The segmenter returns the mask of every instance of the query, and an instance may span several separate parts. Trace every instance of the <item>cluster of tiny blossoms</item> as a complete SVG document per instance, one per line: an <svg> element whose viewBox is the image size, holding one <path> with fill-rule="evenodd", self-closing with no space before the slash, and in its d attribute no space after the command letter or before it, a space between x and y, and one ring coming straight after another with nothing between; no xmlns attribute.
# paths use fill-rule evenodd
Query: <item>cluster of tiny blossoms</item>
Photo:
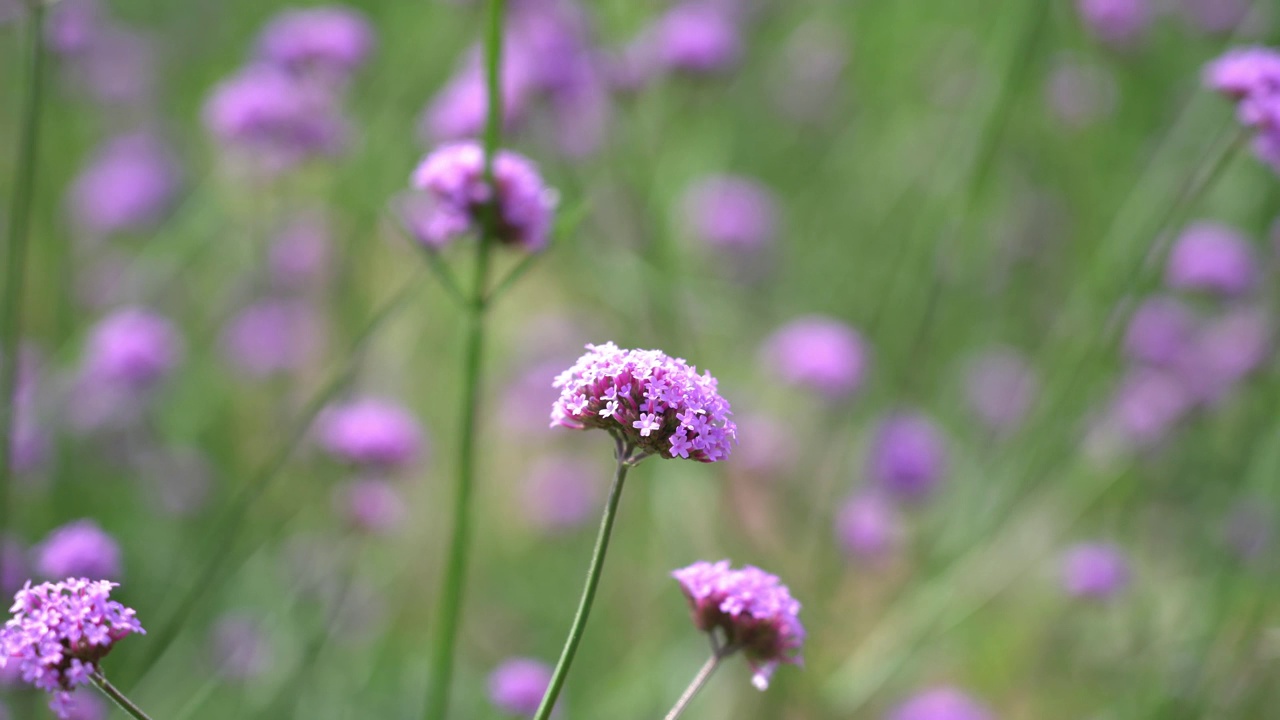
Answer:
<svg viewBox="0 0 1280 720"><path fill-rule="evenodd" d="M29 582L16 595L10 611L14 615L0 631L0 669L11 661L18 661L23 681L54 694L49 706L61 717L69 717L70 693L76 686L89 683L99 661L110 652L115 642L132 633L146 634L132 610L110 599L111 590L117 583L70 578L62 582L41 584L33 587Z"/></svg>
<svg viewBox="0 0 1280 720"><path fill-rule="evenodd" d="M1247 47L1232 49L1208 65L1205 71L1205 84L1237 102L1237 116L1242 125L1256 131L1254 150L1258 157L1280 172L1280 50L1263 47Z"/></svg>
<svg viewBox="0 0 1280 720"><path fill-rule="evenodd" d="M758 689L765 690L773 672L780 663L801 664L800 653L806 632L798 617L800 605L776 576L751 566L736 570L731 568L728 560L714 563L698 562L672 573L689 601L695 625L703 632L712 633L718 628L725 634L719 652L727 654L741 649L755 672L752 681Z"/></svg>
<svg viewBox="0 0 1280 720"><path fill-rule="evenodd" d="M550 425L575 429L601 428L621 436L628 446L648 454L713 462L727 458L736 439L736 426L730 418L730 404L717 392L717 380L708 372L700 374L682 359L670 357L657 350L622 350L611 342L603 345L587 345L588 352L554 381L562 393L553 406Z"/></svg>

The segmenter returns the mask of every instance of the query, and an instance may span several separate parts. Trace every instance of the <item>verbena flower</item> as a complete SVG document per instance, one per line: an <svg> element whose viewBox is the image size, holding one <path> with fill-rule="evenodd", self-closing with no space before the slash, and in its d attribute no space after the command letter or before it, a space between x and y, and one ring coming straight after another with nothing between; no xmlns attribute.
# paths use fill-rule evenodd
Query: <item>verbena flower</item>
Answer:
<svg viewBox="0 0 1280 720"><path fill-rule="evenodd" d="M1083 543L1072 547L1063 556L1061 568L1061 580L1063 588L1068 594L1075 597L1102 600L1110 599L1124 590L1130 582L1130 571L1128 561L1119 547L1108 543Z"/></svg>
<svg viewBox="0 0 1280 720"><path fill-rule="evenodd" d="M905 501L922 501L932 494L948 471L948 456L945 438L932 420L922 414L911 412L901 412L890 416L881 422L872 439L868 460L868 476L884 491L892 496Z"/></svg>
<svg viewBox="0 0 1280 720"><path fill-rule="evenodd" d="M159 138L151 134L139 132L116 137L108 141L95 151L88 164L71 186L68 197L69 209L76 227L88 236L101 237L116 233L149 229L162 219L174 198L179 183L180 173L175 160Z"/></svg>
<svg viewBox="0 0 1280 720"><path fill-rule="evenodd" d="M1210 222L1199 222L1188 227L1178 238L1170 252L1166 265L1165 282L1170 287L1182 290L1200 290L1233 298L1246 293L1256 284L1258 269L1253 250L1247 238L1231 226Z"/></svg>
<svg viewBox="0 0 1280 720"><path fill-rule="evenodd" d="M419 458L424 450L423 431L416 418L401 406L392 402L373 398L367 398L334 406L323 411L316 421L317 437L321 446L334 457L350 463L378 468L394 468L406 465Z"/></svg>
<svg viewBox="0 0 1280 720"><path fill-rule="evenodd" d="M1271 354L1274 341L1271 315L1261 308L1242 306L1234 308L1204 323L1199 329L1192 342L1174 365L1174 372L1183 384L1191 398L1199 402L1212 405L1226 396L1242 381L1261 367Z"/></svg>
<svg viewBox="0 0 1280 720"><path fill-rule="evenodd" d="M552 408L551 426L578 429L601 428L622 439L628 447L666 458L685 458L707 463L726 459L736 438L736 426L730 418L730 404L717 392L717 381L708 371L700 375L682 359L672 358L658 350L622 350L611 342L603 345L587 345L587 353L580 357L576 364L556 378L554 386L562 391Z"/></svg>
<svg viewBox="0 0 1280 720"><path fill-rule="evenodd" d="M1255 130L1254 154L1280 172L1280 50L1263 47L1244 47L1230 50L1207 65L1202 76L1206 86L1225 95L1236 102L1238 119L1244 127Z"/></svg>
<svg viewBox="0 0 1280 720"><path fill-rule="evenodd" d="M751 566L732 570L728 559L714 563L698 562L672 573L690 603L693 622L700 631L711 634L721 653L741 651L754 671L752 682L760 690L766 689L773 673L779 664L802 664L801 653L806 631L797 617L801 607L778 577Z"/></svg>
<svg viewBox="0 0 1280 720"><path fill-rule="evenodd" d="M1087 28L1096 36L1106 42L1121 44L1131 42L1139 38L1152 23L1153 13L1148 0L1078 0L1077 5L1082 20Z"/></svg>
<svg viewBox="0 0 1280 720"><path fill-rule="evenodd" d="M253 378L260 378L300 368L315 352L321 342L322 324L314 309L305 301L268 299L246 307L229 322L222 335L222 348L227 359L238 369Z"/></svg>
<svg viewBox="0 0 1280 720"><path fill-rule="evenodd" d="M1130 369L1122 378L1100 429L1103 434L1113 435L1126 445L1138 448L1150 447L1163 440L1194 406L1194 397L1178 374L1168 370L1148 367Z"/></svg>
<svg viewBox="0 0 1280 720"><path fill-rule="evenodd" d="M1131 360L1159 366L1171 365L1188 350L1195 336L1198 320L1188 307L1180 301L1170 297L1157 295L1143 301L1131 316L1124 338L1124 352Z"/></svg>
<svg viewBox="0 0 1280 720"><path fill-rule="evenodd" d="M305 73L313 71L329 76L341 76L356 69L365 62L374 45L373 29L363 14L353 8L339 5L285 9L272 18L263 29L258 40L258 57L262 60L278 65L291 71Z"/></svg>
<svg viewBox="0 0 1280 720"><path fill-rule="evenodd" d="M177 331L169 320L156 313L142 307L129 307L118 310L101 320L91 331L87 341L82 372L86 380L134 390L142 390L150 387L168 375L183 355L182 343Z"/></svg>
<svg viewBox="0 0 1280 720"><path fill-rule="evenodd" d="M490 702L503 713L531 717L535 714L551 680L552 670L547 664L535 659L518 657L506 660L493 670L488 679L488 687Z"/></svg>
<svg viewBox="0 0 1280 720"><path fill-rule="evenodd" d="M705 0L687 0L672 7L657 20L648 39L655 44L656 54L662 66L669 70L700 74L720 72L731 68L737 64L742 54L741 34L735 14L726 4Z"/></svg>
<svg viewBox="0 0 1280 720"><path fill-rule="evenodd" d="M885 720L994 720L995 716L990 709L966 693L956 688L948 686L941 686L924 691L910 698L889 712Z"/></svg>
<svg viewBox="0 0 1280 720"><path fill-rule="evenodd" d="M84 51L90 46L107 23L100 0L64 0L52 6L45 24L45 44L52 52L65 56L73 56Z"/></svg>
<svg viewBox="0 0 1280 720"><path fill-rule="evenodd" d="M881 495L874 493L862 493L847 500L837 515L836 533L841 545L846 551L863 559L874 560L881 558L893 551L903 535L902 521L898 510Z"/></svg>
<svg viewBox="0 0 1280 720"><path fill-rule="evenodd" d="M716 175L702 179L687 190L684 199L684 212L697 236L711 246L725 249L750 251L762 249L771 243L776 232L777 212L772 193L760 182L742 176Z"/></svg>
<svg viewBox="0 0 1280 720"><path fill-rule="evenodd" d="M53 694L49 705L62 718L70 717L67 706L73 688L91 683L91 675L99 670L99 663L112 649L116 642L133 633L146 634L132 609L110 599L111 590L119 585L113 582L71 578L64 581L31 586L29 582L17 594L10 610L13 616L0 631L0 664L19 663L24 681Z"/></svg>
<svg viewBox="0 0 1280 720"><path fill-rule="evenodd" d="M409 199L408 222L417 237L428 246L442 247L461 235L478 232L484 226L483 214L492 199L489 186L484 179L484 151L480 144L468 140L441 146L426 156L412 175L412 186L422 194ZM544 249L548 242L556 199L555 193L546 186L533 163L522 155L501 149L494 158L493 171L497 194L497 240L533 253Z"/></svg>
<svg viewBox="0 0 1280 720"><path fill-rule="evenodd" d="M764 362L785 384L804 386L827 397L842 398L854 393L862 384L868 363L867 354L861 334L839 320L823 316L805 316L787 323L765 341L762 351Z"/></svg>
<svg viewBox="0 0 1280 720"><path fill-rule="evenodd" d="M40 577L49 578L89 576L113 580L119 578L122 572L121 551L117 541L91 520L83 519L65 524L52 531L35 549L35 568Z"/></svg>

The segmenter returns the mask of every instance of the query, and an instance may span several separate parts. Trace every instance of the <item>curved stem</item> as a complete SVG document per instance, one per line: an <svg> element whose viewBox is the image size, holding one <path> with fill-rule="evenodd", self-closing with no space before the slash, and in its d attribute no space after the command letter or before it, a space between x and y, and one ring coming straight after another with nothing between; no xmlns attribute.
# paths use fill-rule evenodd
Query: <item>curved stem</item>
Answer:
<svg viewBox="0 0 1280 720"><path fill-rule="evenodd" d="M10 217L5 253L3 312L0 316L0 528L9 528L12 451L12 436L15 412L15 390L17 385L26 258L30 229L31 208L34 191L39 130L42 103L43 31L44 3L33 3L27 24L28 48L26 71L27 82L22 111L9 209Z"/></svg>
<svg viewBox="0 0 1280 720"><path fill-rule="evenodd" d="M535 716L535 720L546 720L550 715L564 683L582 637L595 596L627 473L633 462L629 462L623 444L619 441L616 455L617 463L613 483L603 516L587 574L582 596L565 644L548 687Z"/></svg>
<svg viewBox="0 0 1280 720"><path fill-rule="evenodd" d="M453 511L453 526L445 569L440 588L438 631L433 643L425 716L426 720L443 720L447 715L455 652L471 544L472 501L478 440L478 425L486 319L488 307L487 286L489 281L490 253L496 239L498 223L497 189L494 180L493 162L500 142L502 110L501 71L505 0L490 0L486 41L486 76L488 109L484 139L484 178L494 200L483 209L481 220L483 225L476 251L470 301L466 308L466 337L463 359L462 410Z"/></svg>
<svg viewBox="0 0 1280 720"><path fill-rule="evenodd" d="M677 720L692 700L707 682L717 668L725 653L715 651L703 666L669 712L664 716L664 720Z"/></svg>
<svg viewBox="0 0 1280 720"><path fill-rule="evenodd" d="M119 690L110 683L100 671L96 671L90 675L94 684L122 710L138 720L151 720L151 718Z"/></svg>

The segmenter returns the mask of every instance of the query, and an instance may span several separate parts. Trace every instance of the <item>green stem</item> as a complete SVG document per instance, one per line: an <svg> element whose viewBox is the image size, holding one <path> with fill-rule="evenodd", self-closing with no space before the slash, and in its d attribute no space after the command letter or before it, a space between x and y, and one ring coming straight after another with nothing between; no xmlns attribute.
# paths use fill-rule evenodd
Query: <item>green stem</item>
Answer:
<svg viewBox="0 0 1280 720"><path fill-rule="evenodd" d="M705 685L719 665L726 653L715 650L671 709L664 718L664 720L677 720L697 694Z"/></svg>
<svg viewBox="0 0 1280 720"><path fill-rule="evenodd" d="M485 48L486 56L487 116L484 138L484 179L490 190L491 200L484 209L482 231L477 245L470 299L466 315L466 336L463 360L461 435L459 439L456 482L454 491L453 526L444 574L440 586L441 597L438 611L437 634L433 643L425 716L427 720L442 720L447 716L457 640L460 623L472 533L472 502L479 431L478 425L488 294L491 248L495 245L498 223L497 187L494 178L494 160L499 147L502 124L501 70L505 0L490 0Z"/></svg>
<svg viewBox="0 0 1280 720"><path fill-rule="evenodd" d="M138 720L151 720L151 718L119 690L110 683L99 670L90 675L95 685L122 710Z"/></svg>
<svg viewBox="0 0 1280 720"><path fill-rule="evenodd" d="M42 2L32 4L28 24L27 84L17 143L17 162L15 166L9 211L10 217L7 239L3 313L0 317L0 528L9 529L12 452L12 435L15 411L14 396L19 373L19 355L26 258L30 229L31 206L35 188L36 161L42 100L42 80L43 56L42 39L44 10ZM0 563L0 576L4 568Z"/></svg>
<svg viewBox="0 0 1280 720"><path fill-rule="evenodd" d="M628 470L638 460L630 457L623 443L619 440L616 454L617 462L614 478L589 566L581 599L571 626L570 631L548 687L539 707L534 720L548 720L564 683L582 637L595 596L613 528L623 487Z"/></svg>

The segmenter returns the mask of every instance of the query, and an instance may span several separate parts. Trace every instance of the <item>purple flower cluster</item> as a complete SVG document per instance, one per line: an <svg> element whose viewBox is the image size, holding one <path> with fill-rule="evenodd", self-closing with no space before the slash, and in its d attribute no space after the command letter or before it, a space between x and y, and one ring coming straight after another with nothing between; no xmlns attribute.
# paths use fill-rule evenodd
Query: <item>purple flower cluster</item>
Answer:
<svg viewBox="0 0 1280 720"><path fill-rule="evenodd" d="M146 634L132 609L110 599L111 590L119 585L106 581L70 578L64 581L33 586L29 583L17 593L11 612L15 614L0 631L0 667L15 661L19 664L24 681L53 694L50 706L62 718L70 717L67 711L71 691L77 686L90 683L101 659L108 654L116 642L132 633Z"/></svg>
<svg viewBox="0 0 1280 720"><path fill-rule="evenodd" d="M352 72L365 62L374 45L374 33L366 18L355 9L339 5L284 9L263 28L258 41L258 55L261 60L302 74L318 72L327 78Z"/></svg>
<svg viewBox="0 0 1280 720"><path fill-rule="evenodd" d="M414 172L410 182L419 193L410 196L406 220L414 233L422 242L432 247L442 247L461 235L479 231L483 226L483 214L494 199L484 176L484 150L477 142L463 141L441 146L426 156ZM543 250L548 242L557 195L546 186L532 161L512 151L499 150L493 162L493 174L496 187L497 223L496 233L499 241L531 252Z"/></svg>
<svg viewBox="0 0 1280 720"><path fill-rule="evenodd" d="M556 378L554 385L562 391L551 413L551 426L575 429L602 428L622 439L628 447L664 457L693 459L702 462L713 462L727 458L736 437L736 426L730 418L730 404L717 392L717 381L708 371L700 375L682 359L672 358L657 350L622 350L611 342L603 345L587 345L587 352L569 369Z"/></svg>
<svg viewBox="0 0 1280 720"><path fill-rule="evenodd" d="M1209 88L1221 93L1236 102L1238 118L1242 125L1255 131L1254 152L1261 159L1280 172L1280 50L1264 47L1244 47L1231 49L1205 67L1204 82Z"/></svg>
<svg viewBox="0 0 1280 720"><path fill-rule="evenodd" d="M778 577L751 566L736 570L731 568L728 559L714 563L699 562L672 573L690 603L693 621L700 631L712 634L719 628L724 638L716 639L722 652L742 651L755 672L752 681L758 689L766 689L773 673L779 664L802 664L801 653L806 631L797 616L801 607Z"/></svg>
<svg viewBox="0 0 1280 720"><path fill-rule="evenodd" d="M152 386L168 375L181 359L183 352L182 342L174 325L161 315L141 307L128 307L116 311L99 322L91 331L86 344L82 376L91 382L99 382L121 389L143 390Z"/></svg>
<svg viewBox="0 0 1280 720"><path fill-rule="evenodd" d="M393 469L407 465L420 457L424 450L423 430L415 417L400 405L375 398L366 398L328 408L316 419L316 432L319 443L326 451L339 460L376 469Z"/></svg>
<svg viewBox="0 0 1280 720"><path fill-rule="evenodd" d="M135 132L110 139L100 147L70 188L68 202L74 225L85 235L96 238L124 232L147 230L163 218L176 194L181 173L170 152L157 135L143 132Z"/></svg>

